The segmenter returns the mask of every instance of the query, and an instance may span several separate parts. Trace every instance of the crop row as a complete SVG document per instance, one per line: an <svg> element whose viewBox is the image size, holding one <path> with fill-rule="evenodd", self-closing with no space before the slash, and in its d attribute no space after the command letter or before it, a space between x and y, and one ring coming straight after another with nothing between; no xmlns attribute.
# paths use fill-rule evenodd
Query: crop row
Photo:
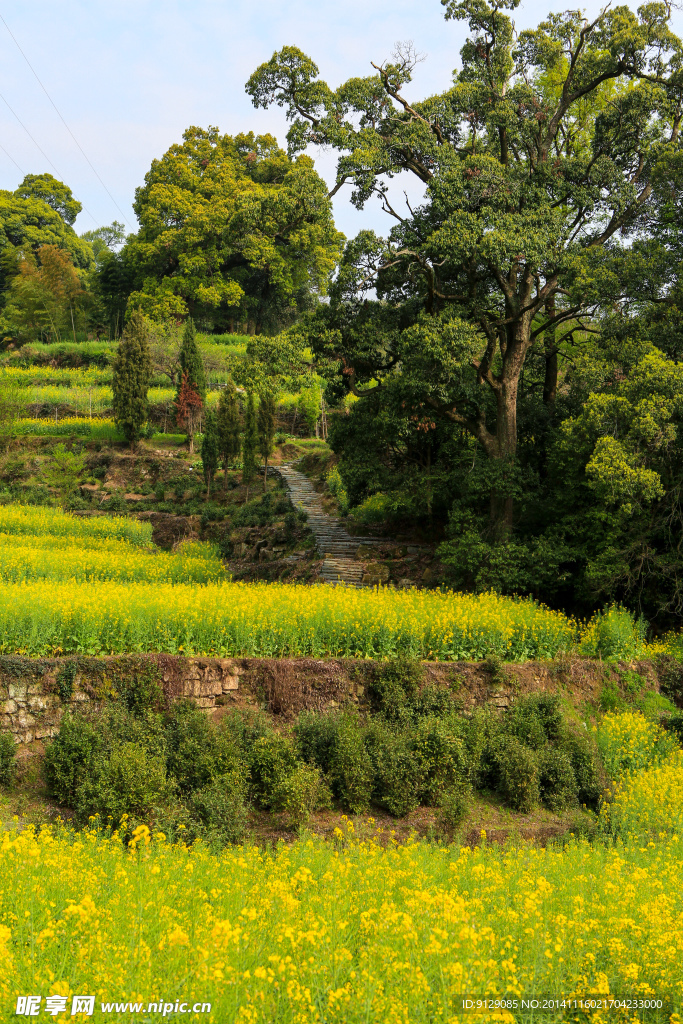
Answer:
<svg viewBox="0 0 683 1024"><path fill-rule="evenodd" d="M563 615L526 600L515 600L494 595L466 595L426 591L361 590L285 584L208 584L200 589L187 585L36 580L19 583L0 582L0 631L2 652L41 655L57 652L120 653L143 651L230 656L331 656L383 658L401 654L433 660L477 660L494 655L510 662L554 657L563 651L583 649L595 642L590 627L584 630ZM630 657L635 648L625 645L620 655Z"/></svg>

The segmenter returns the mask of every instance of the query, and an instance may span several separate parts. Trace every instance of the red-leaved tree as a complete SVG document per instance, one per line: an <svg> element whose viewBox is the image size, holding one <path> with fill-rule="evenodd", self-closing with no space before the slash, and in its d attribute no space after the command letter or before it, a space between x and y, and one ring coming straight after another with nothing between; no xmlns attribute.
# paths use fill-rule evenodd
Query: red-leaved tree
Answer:
<svg viewBox="0 0 683 1024"><path fill-rule="evenodd" d="M185 430L188 438L190 455L194 452L194 435L197 431L203 406L201 397L196 387L188 379L188 374L184 371L175 404L177 425Z"/></svg>

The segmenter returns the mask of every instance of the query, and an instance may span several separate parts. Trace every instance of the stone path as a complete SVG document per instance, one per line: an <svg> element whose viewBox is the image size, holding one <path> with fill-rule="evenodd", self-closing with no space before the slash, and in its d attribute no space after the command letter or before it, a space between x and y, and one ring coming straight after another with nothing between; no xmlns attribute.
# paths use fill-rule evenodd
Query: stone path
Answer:
<svg viewBox="0 0 683 1024"><path fill-rule="evenodd" d="M365 565L357 559L358 547L363 544L377 544L374 538L351 537L337 519L324 511L321 495L316 491L308 478L303 474L290 466L279 466L279 473L289 490L293 505L306 513L308 525L315 537L317 549L324 559L321 572L323 582L361 586Z"/></svg>

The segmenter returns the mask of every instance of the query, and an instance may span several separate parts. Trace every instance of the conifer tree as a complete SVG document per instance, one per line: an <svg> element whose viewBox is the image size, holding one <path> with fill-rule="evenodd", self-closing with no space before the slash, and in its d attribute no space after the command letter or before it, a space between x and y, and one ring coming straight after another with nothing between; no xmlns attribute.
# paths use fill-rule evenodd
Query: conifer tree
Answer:
<svg viewBox="0 0 683 1024"><path fill-rule="evenodd" d="M268 460L273 450L273 445L275 430L275 401L271 393L263 393L260 397L258 413L258 450L264 461L264 491L267 486L267 476Z"/></svg>
<svg viewBox="0 0 683 1024"><path fill-rule="evenodd" d="M253 393L248 392L245 414L245 427L242 442L242 482L247 485L247 498L248 496L248 486L253 478L256 468L255 459L258 437Z"/></svg>
<svg viewBox="0 0 683 1024"><path fill-rule="evenodd" d="M228 385L221 393L218 406L217 415L218 449L224 472L224 492L227 491L228 469L229 464L237 458L241 449L241 423L236 390L231 380Z"/></svg>
<svg viewBox="0 0 683 1024"><path fill-rule="evenodd" d="M206 377L202 359L197 343L193 320L188 319L184 327L179 356L180 374L181 381L183 373L187 374L188 381L200 395L202 403L206 403Z"/></svg>
<svg viewBox="0 0 683 1024"><path fill-rule="evenodd" d="M204 431L202 440L201 453L203 472L207 487L207 500L211 495L211 488L214 476L219 464L219 439L216 415L213 410L207 410L204 419Z"/></svg>
<svg viewBox="0 0 683 1024"><path fill-rule="evenodd" d="M135 310L125 328L113 365L113 408L115 421L133 448L138 440L148 416L147 394L152 367L148 343L148 328L141 310Z"/></svg>
<svg viewBox="0 0 683 1024"><path fill-rule="evenodd" d="M177 397L175 401L176 413L176 419L178 426L184 429L188 438L190 455L194 452L194 434L196 433L203 405L201 397L196 387L189 381L187 372L183 372Z"/></svg>

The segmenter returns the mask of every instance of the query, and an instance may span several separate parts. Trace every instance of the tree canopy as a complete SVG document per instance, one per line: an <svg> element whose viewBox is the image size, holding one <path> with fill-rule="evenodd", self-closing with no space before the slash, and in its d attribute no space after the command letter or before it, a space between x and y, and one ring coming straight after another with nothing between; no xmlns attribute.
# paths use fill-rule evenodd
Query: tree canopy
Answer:
<svg viewBox="0 0 683 1024"><path fill-rule="evenodd" d="M191 316L206 328L225 329L236 323L251 322L256 333L291 322L295 315L310 303L312 296L325 294L344 239L334 227L327 189L308 156L287 156L271 135L221 135L217 128L190 128L183 134L183 142L172 146L162 158L154 161L143 186L137 189L134 209L141 225L137 235L130 237L120 257L133 268L135 284L129 308L139 306L155 318Z"/></svg>
<svg viewBox="0 0 683 1024"><path fill-rule="evenodd" d="M515 33L509 13L519 0L446 0L446 17L467 21L471 33L460 53L462 65L445 92L411 104L403 94L417 62L411 47L401 47L367 79L351 79L335 90L319 79L316 64L296 47L285 47L252 75L246 87L256 106L282 105L291 123L287 141L293 154L312 144L331 146L340 152L335 192L348 182L358 208L376 194L395 223L386 240L364 231L347 246L330 306L317 310L308 334L317 351L336 363L339 380L361 397L384 387L411 409L416 430L442 419L465 429L492 463L492 522L496 531L509 531L514 523L512 484L517 462L519 388L527 359L536 353L544 360L546 401L556 394L557 345L569 346L602 313L621 307L624 277L647 259L653 292L665 287L671 269L665 242L656 238L672 180L678 181L682 103L681 43L668 26L669 11L662 3L645 4L636 15L626 7L604 10L591 23L579 12L552 14L535 29ZM418 207L394 207L388 183L402 171L416 176L425 186L425 199ZM368 299L375 289L380 303Z"/></svg>

